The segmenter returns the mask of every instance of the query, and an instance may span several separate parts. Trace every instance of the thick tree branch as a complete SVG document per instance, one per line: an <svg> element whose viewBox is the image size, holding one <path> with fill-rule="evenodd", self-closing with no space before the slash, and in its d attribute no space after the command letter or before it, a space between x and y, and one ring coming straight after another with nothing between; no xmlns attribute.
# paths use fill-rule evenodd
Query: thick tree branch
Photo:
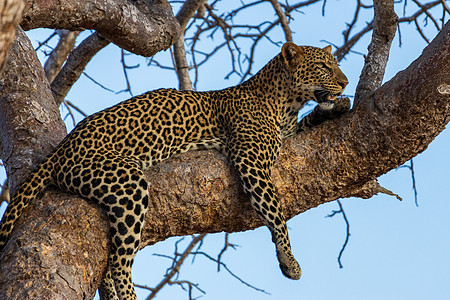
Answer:
<svg viewBox="0 0 450 300"><path fill-rule="evenodd" d="M398 18L394 10L394 0L379 0L374 2L374 15L372 40L368 47L368 53L365 59L365 63L362 72L360 76L360 80L356 89L354 104L356 106L360 104L361 100L366 98L368 94L372 92L381 86L389 56L390 46L395 35Z"/></svg>
<svg viewBox="0 0 450 300"><path fill-rule="evenodd" d="M62 139L67 133L58 109L54 104L53 98L50 92L49 85L41 65L31 44L22 29L18 28L16 39L11 48L11 53L4 72L0 81L0 135L2 147L1 158L5 165L11 191L14 192L18 184L24 180L31 169L37 165Z"/></svg>
<svg viewBox="0 0 450 300"><path fill-rule="evenodd" d="M331 122L327 122L318 128L285 141L279 158L273 172L273 178L285 213L288 218L326 202L360 191L364 183L396 167L426 149L427 145L442 131L450 119L450 102L449 98L450 22L418 58L407 68L364 100L357 108L342 118ZM20 219L3 254L0 273L0 298L20 293L17 283L27 287L27 282L47 282L40 285L51 286L54 278L43 275L42 268L52 267L41 263L61 256L67 259L57 262L58 270L82 270L86 272L71 273L63 278L77 284L88 296L96 289L101 271L105 269L107 252L106 239L107 222L101 222L98 208L77 197L49 191L43 198L36 200ZM150 211L147 217L141 247L163 240L170 236L222 231L232 232L251 229L262 225L243 194L237 179L224 157L213 151L199 151L186 153L154 167L147 174L150 196ZM55 253L55 240L65 244L63 253ZM47 299L61 297L61 293L50 295L50 288L46 292ZM101 247L94 247L92 243L100 243ZM72 294L62 297L73 299Z"/></svg>
<svg viewBox="0 0 450 300"><path fill-rule="evenodd" d="M41 233L51 242L35 247L29 244L24 247L15 243L23 259L20 263L13 256L2 256L0 275L0 299L75 299L92 298L99 283L101 276L102 268L95 268L95 261L106 262L107 255L103 257L97 253L106 253L108 222L97 209L91 210L91 216L83 203L68 210L60 209L74 204L72 196L60 194L59 198L53 193L51 199L52 204L46 205L39 218L42 222L34 223L34 230L54 228ZM4 162L13 190L30 172L60 141L66 134L65 127L53 98L42 67L30 42L23 31L19 27L4 74L0 82L0 126L1 142L4 146L0 156ZM16 282L9 282L9 278L15 278ZM99 235L98 228L105 228ZM54 232L65 233L59 236ZM91 232L90 227L97 228ZM26 217L21 219L27 222Z"/></svg>
<svg viewBox="0 0 450 300"><path fill-rule="evenodd" d="M25 30L36 28L49 28L74 30L89 29L94 29L102 36L124 49L133 53L149 57L161 50L167 49L175 42L179 32L179 24L173 16L171 7L166 0L147 1L143 0L134 1L128 0L90 0L84 1L70 0L64 1L64 9L61 9L61 2L57 0L28 0L24 12L24 18L21 24Z"/></svg>
<svg viewBox="0 0 450 300"><path fill-rule="evenodd" d="M185 43L184 35L185 29L188 22L193 17L195 13L200 7L205 5L206 1L204 0L187 0L183 5L177 15L176 18L180 24L180 29L181 33L174 45L174 60L175 68L179 81L179 90L192 90L192 83L189 76L189 67L186 59L186 55L184 41Z"/></svg>
<svg viewBox="0 0 450 300"><path fill-rule="evenodd" d="M187 24L194 15L200 8L206 4L206 0L187 0L180 9L176 16L176 18L180 25L181 31L182 32L184 32L184 28L185 30Z"/></svg>
<svg viewBox="0 0 450 300"><path fill-rule="evenodd" d="M51 88L55 102L59 106L63 101L72 86L79 78L83 72L86 66L96 53L105 47L109 44L108 40L100 36L95 32L87 38L75 49L71 52L66 62L51 84Z"/></svg>
<svg viewBox="0 0 450 300"><path fill-rule="evenodd" d="M174 52L173 51L174 59L174 64L179 83L179 90L193 90L192 82L189 75L189 67L186 59L186 55L184 41L185 43L184 35L180 35L180 36L177 40L173 46Z"/></svg>
<svg viewBox="0 0 450 300"><path fill-rule="evenodd" d="M24 7L24 0L0 0L0 76L6 62L9 49L14 39L16 32L17 27L20 22L22 18L22 14Z"/></svg>
<svg viewBox="0 0 450 300"><path fill-rule="evenodd" d="M69 54L73 49L75 44L76 38L81 31L57 30L56 31L60 39L56 47L53 49L45 63L44 68L45 73L48 81L51 83L54 79L60 70L62 66L66 60Z"/></svg>

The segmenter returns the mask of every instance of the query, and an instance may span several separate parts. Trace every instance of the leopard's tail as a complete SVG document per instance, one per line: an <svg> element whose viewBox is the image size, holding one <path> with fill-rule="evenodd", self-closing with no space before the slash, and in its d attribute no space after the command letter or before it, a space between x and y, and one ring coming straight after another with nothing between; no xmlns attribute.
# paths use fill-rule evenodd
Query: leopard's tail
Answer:
<svg viewBox="0 0 450 300"><path fill-rule="evenodd" d="M11 200L2 218L0 226L0 253L2 252L7 242L14 227L15 222L19 218L23 211L29 204L47 185L53 181L51 174L51 163L49 158L48 158L34 170L24 183L20 186L15 195Z"/></svg>

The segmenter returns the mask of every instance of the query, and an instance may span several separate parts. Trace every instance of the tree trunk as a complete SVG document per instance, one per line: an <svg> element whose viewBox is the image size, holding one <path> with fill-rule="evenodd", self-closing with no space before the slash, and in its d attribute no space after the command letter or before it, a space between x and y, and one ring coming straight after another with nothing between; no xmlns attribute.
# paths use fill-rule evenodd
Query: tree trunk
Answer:
<svg viewBox="0 0 450 300"><path fill-rule="evenodd" d="M272 175L282 203L284 214L289 218L323 203L344 197L361 195L361 188L368 182L405 162L427 148L428 144L443 130L450 119L450 99L449 95L450 71L450 23L447 23L438 36L410 66L360 102L357 108L338 120L327 122L316 129L286 140ZM71 299L90 298L98 286L101 275L106 266L108 224L105 216L97 207L78 197L50 190L40 199L36 199L19 220L1 258L0 283L0 299ZM149 182L150 205L142 240L141 248L172 236L221 231L234 232L256 228L262 225L242 192L237 178L223 156L213 151L199 151L184 154L151 168L146 174ZM0 98L1 111L10 109L4 98Z"/></svg>
<svg viewBox="0 0 450 300"><path fill-rule="evenodd" d="M13 193L18 185L25 180L31 170L49 153L54 149L66 134L66 129L58 108L55 103L42 67L30 42L23 30L19 28L16 34L16 38L12 46L5 70L0 80L0 154L8 175L10 188Z"/></svg>

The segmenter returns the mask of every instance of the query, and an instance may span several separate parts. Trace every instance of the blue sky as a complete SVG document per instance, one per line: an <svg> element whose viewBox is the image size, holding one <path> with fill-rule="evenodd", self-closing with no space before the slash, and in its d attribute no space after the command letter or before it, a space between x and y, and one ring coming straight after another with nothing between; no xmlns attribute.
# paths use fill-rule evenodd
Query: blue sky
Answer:
<svg viewBox="0 0 450 300"><path fill-rule="evenodd" d="M380 184L403 197L402 203L392 196L380 195L367 200L352 198L342 200L350 225L350 241L342 257L343 269L338 266L337 257L345 237L345 223L339 215L332 218L324 218L339 207L336 202L325 204L297 216L288 222L293 251L302 266L303 274L299 282L285 279L279 270L269 232L266 228L232 234L229 240L239 246L236 251L230 250L225 254L224 261L233 272L249 283L271 294L267 295L244 286L224 271L218 273L216 264L198 256L193 264L189 258L182 267L179 279L188 279L197 284L207 293L201 299L413 299L450 299L450 236L450 197L447 191L450 177L450 161L448 154L450 143L450 132L447 128L430 145L426 151L414 158L419 207L415 206L410 171L405 168L393 170L379 178ZM341 33L353 14L353 2L327 1L325 18L321 14L321 4L304 10L304 14L296 14L292 26L295 43L323 47L327 45L323 40L340 45L342 38ZM136 283L154 286L160 281L170 261L152 254L157 253L171 254L176 237L142 250L134 261L133 276ZM128 98L128 94L116 94L104 91L83 75L66 97L90 114ZM120 61L120 49L110 44L98 54L87 67L86 72L104 85L116 91L125 87ZM401 29L403 46L399 49L398 34L393 43L385 78L387 81L418 57L426 45L413 26L402 24ZM140 63L141 67L129 71L133 94L162 87L178 87L174 72L147 66L144 57L126 56L129 65ZM223 79L230 72L228 55L224 51L201 70L198 90L220 89L239 82L238 76L231 76L229 80ZM362 55L353 54L341 62L341 68L351 81L345 92L353 96L363 62ZM280 51L280 47L265 42L256 53L255 72ZM202 250L214 256L219 253L223 245L223 233L206 236ZM159 293L158 299L188 299L186 293L177 287L167 287ZM45 39L51 31L39 30L28 33L34 44ZM365 53L371 36L367 35L355 46L354 51ZM430 24L425 30L429 38L433 38L436 32ZM271 36L283 42L284 36L279 29ZM157 55L161 61L169 62L168 51ZM144 299L147 293L137 288L139 298ZM185 248L191 237L186 237L180 248ZM252 23L256 17L265 17L263 12L252 16ZM363 12L363 17L370 18L370 11ZM204 47L208 47L215 42L208 41ZM402 7L398 6L398 14L402 15ZM68 117L68 129L73 127ZM62 108L63 116L68 112ZM78 121L83 118L76 115ZM5 175L0 175L2 182Z"/></svg>

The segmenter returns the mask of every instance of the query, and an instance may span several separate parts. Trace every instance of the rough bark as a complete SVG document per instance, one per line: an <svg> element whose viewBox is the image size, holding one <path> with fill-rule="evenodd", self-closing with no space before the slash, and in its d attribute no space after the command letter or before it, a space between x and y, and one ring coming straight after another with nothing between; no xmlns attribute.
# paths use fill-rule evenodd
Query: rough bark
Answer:
<svg viewBox="0 0 450 300"><path fill-rule="evenodd" d="M450 119L450 99L449 95L450 69L450 22L415 62L364 100L357 108L339 120L328 122L316 129L286 140L272 175L285 213L288 218L326 202L360 193L361 187L368 181L401 164L426 149L427 145L442 131ZM77 197L49 191L41 199L37 199L21 218L2 256L0 275L0 298L31 299L23 290L29 290L30 282L42 282L39 286L45 288L45 292L33 298L58 298L73 299L73 288L85 291L86 298L91 295L98 284L99 274L105 269L107 250L105 233L108 226L96 207ZM170 236L222 231L232 232L251 229L262 225L250 207L224 157L213 151L200 151L183 154L153 168L147 174L150 186L151 204L144 231L141 247L163 240ZM22 272L10 272L21 266L26 267ZM48 263L60 257L64 258L52 264ZM58 291L54 291L53 284L58 284ZM52 275L44 275L50 270Z"/></svg>
<svg viewBox="0 0 450 300"><path fill-rule="evenodd" d="M360 80L356 89L355 96L354 106L358 106L363 98L364 99L372 92L381 86L389 56L390 48L395 35L398 18L394 10L394 0L374 0L374 16L372 40L368 47L368 53L366 57L364 66L360 76Z"/></svg>
<svg viewBox="0 0 450 300"><path fill-rule="evenodd" d="M51 88L55 103L59 106L63 102L65 97L73 85L79 78L87 65L94 56L98 52L109 44L110 41L100 36L95 32L87 38L76 48L72 51L63 67L58 73L51 84Z"/></svg>
<svg viewBox="0 0 450 300"><path fill-rule="evenodd" d="M73 49L75 45L76 37L79 35L80 31L70 31L65 29L63 30L56 30L59 37L59 41L56 47L52 51L49 56L44 65L44 70L48 81L51 83L57 75L68 56Z"/></svg>
<svg viewBox="0 0 450 300"><path fill-rule="evenodd" d="M194 15L197 10L203 5L205 5L205 0L189 0L184 3L176 17L178 22L180 23L180 29L181 33L180 35L174 44L174 55L175 67L178 78L179 84L179 90L193 90L192 83L189 76L189 67L186 58L184 33L186 26L188 22Z"/></svg>
<svg viewBox="0 0 450 300"><path fill-rule="evenodd" d="M389 57L390 47L395 35L398 18L394 9L394 0L374 0L374 15L372 40L368 47L368 53L365 57L365 61L355 93L354 104L353 102L354 107L358 106L362 100L366 98L371 93L381 86L384 76L386 67ZM373 179L372 185L378 185L376 179Z"/></svg>
<svg viewBox="0 0 450 300"><path fill-rule="evenodd" d="M44 195L42 200L37 201L27 211L41 212L39 216L33 214L35 219L30 223L28 217L20 219L17 224L17 237L8 247L1 259L0 282L0 299L69 299L93 299L100 282L107 261L108 245L108 231L109 227L107 219L97 207L85 201L76 199L71 195L51 190ZM33 233L31 238L29 233Z"/></svg>
<svg viewBox="0 0 450 300"><path fill-rule="evenodd" d="M27 0L21 25L25 30L36 28L49 28L75 30L94 29L102 36L124 49L133 53L149 57L160 51L168 48L175 42L179 32L179 24L173 15L171 7L166 0L143 1L117 0L89 0L85 1L71 0L64 1L64 9L61 9L61 1L57 0Z"/></svg>
<svg viewBox="0 0 450 300"><path fill-rule="evenodd" d="M88 299L93 297L103 271L96 263L105 264L107 256L102 257L100 253L107 253L107 237L108 223L97 208L89 210L90 204L85 201L73 201L73 196L56 192L49 198L44 196L49 202L35 202L43 206L37 209L43 214L34 220L33 227L28 227L30 219L22 218L17 227L26 226L14 244L14 256L7 255L1 258L0 299ZM23 31L19 28L7 65L4 76L0 81L0 129L1 138L0 145L4 145L1 157L5 164L10 181L14 189L28 174L31 169L55 147L66 134L65 127L53 98L43 70L32 46ZM30 232L40 232L31 239L27 237ZM22 259L18 261L15 255L19 255ZM38 240L44 241L36 247ZM12 277L15 281L9 282Z"/></svg>
<svg viewBox="0 0 450 300"><path fill-rule="evenodd" d="M6 62L8 53L11 45L14 40L16 29L22 18L22 12L25 6L23 0L0 0L0 75Z"/></svg>
<svg viewBox="0 0 450 300"><path fill-rule="evenodd" d="M54 101L42 67L30 42L23 30L18 28L16 39L11 48L11 53L8 59L6 68L0 80L0 150L1 158L5 165L9 180L9 186L13 193L18 184L24 180L32 168L36 166L48 153L52 151L67 133L59 112L58 107L54 105Z"/></svg>

